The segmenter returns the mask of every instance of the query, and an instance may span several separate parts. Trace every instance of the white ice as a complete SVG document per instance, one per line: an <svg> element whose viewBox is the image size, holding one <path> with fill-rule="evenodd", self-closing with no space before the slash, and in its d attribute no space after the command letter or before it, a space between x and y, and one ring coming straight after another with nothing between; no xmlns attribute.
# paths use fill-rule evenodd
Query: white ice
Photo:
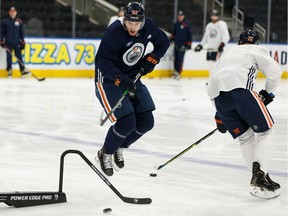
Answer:
<svg viewBox="0 0 288 216"><path fill-rule="evenodd" d="M63 189L67 196L67 203L21 208L16 208L0 203L0 216L7 216L87 216L104 215L103 208L113 208L109 215L126 216L255 216L261 215L287 216L287 123L288 119L287 98L287 80L282 80L276 94L275 101L268 106L275 122L276 139L270 171L271 178L282 185L282 193L280 197L270 200L265 200L253 197L249 194L251 173L247 170L238 145L227 133L221 135L218 131L195 147L157 172L158 167L214 129L214 109L206 93L205 86L206 79L195 78L178 80L166 79L142 79L150 90L156 105L154 129L124 152L125 168L108 179L122 195L130 197L149 197L153 200L151 205L137 205L124 203L114 193L78 155L72 154L66 156ZM48 78L42 83L32 78L24 79L0 79L0 193L18 191L58 191L59 161L62 152L68 149L80 150L94 163L94 156L101 147L110 123L100 127L99 122L101 107L95 96L93 79L58 79ZM257 84L258 91L264 87L264 79L258 79ZM150 177L149 173L157 173L158 177Z"/></svg>

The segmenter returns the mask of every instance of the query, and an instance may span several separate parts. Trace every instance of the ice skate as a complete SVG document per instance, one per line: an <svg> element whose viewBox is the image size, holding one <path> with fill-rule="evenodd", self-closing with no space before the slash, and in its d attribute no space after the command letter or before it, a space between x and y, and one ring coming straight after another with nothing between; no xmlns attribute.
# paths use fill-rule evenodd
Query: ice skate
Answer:
<svg viewBox="0 0 288 216"><path fill-rule="evenodd" d="M96 161L100 163L101 169L105 175L106 174L107 176L111 176L113 175L112 158L112 154L106 154L105 150L103 148L99 150L96 157L95 156Z"/></svg>
<svg viewBox="0 0 288 216"><path fill-rule="evenodd" d="M172 78L178 81L179 79L180 81L180 76L178 72L174 71L172 75Z"/></svg>
<svg viewBox="0 0 288 216"><path fill-rule="evenodd" d="M270 177L268 173L267 173L265 177L266 177L267 180L274 188L275 193L278 197L281 193L281 188L280 184L277 183L273 181Z"/></svg>
<svg viewBox="0 0 288 216"><path fill-rule="evenodd" d="M257 197L262 198L269 199L274 198L278 196L280 196L275 193L275 189L272 185L267 179L265 174L260 168L260 164L257 162L253 162L253 166L252 171L253 172L252 177L250 184L251 186L251 190L250 194Z"/></svg>
<svg viewBox="0 0 288 216"><path fill-rule="evenodd" d="M113 168L117 171L118 171L124 167L124 161L123 152L124 148L118 148L116 152L113 155L113 164L112 162Z"/></svg>
<svg viewBox="0 0 288 216"><path fill-rule="evenodd" d="M21 77L24 78L26 76L31 75L31 73L29 69L25 67L25 68L20 71L21 73Z"/></svg>
<svg viewBox="0 0 288 216"><path fill-rule="evenodd" d="M9 69L7 72L8 78L12 78L12 69Z"/></svg>

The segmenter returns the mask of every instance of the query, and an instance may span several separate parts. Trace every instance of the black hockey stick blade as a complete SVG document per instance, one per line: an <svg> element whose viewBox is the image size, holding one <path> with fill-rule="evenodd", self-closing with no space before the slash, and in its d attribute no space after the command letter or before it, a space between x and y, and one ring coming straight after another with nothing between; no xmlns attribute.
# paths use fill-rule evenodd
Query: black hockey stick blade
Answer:
<svg viewBox="0 0 288 216"><path fill-rule="evenodd" d="M151 198L137 198L123 197L122 195L122 198L120 197L122 201L127 203L134 204L149 204L153 201L152 200Z"/></svg>
<svg viewBox="0 0 288 216"><path fill-rule="evenodd" d="M204 140L209 137L216 131L217 131L217 128L213 130L203 137L188 147L172 158L165 163L161 165L156 169L159 170L176 159L188 151L192 148L200 143Z"/></svg>
<svg viewBox="0 0 288 216"><path fill-rule="evenodd" d="M46 78L45 77L41 78L39 78L35 75L32 73L31 74L32 76L39 81L44 81Z"/></svg>
<svg viewBox="0 0 288 216"><path fill-rule="evenodd" d="M65 193L61 192L13 192L11 193L0 193L0 202L3 202L9 206L20 207L24 207L42 205L60 203L67 202L66 195Z"/></svg>

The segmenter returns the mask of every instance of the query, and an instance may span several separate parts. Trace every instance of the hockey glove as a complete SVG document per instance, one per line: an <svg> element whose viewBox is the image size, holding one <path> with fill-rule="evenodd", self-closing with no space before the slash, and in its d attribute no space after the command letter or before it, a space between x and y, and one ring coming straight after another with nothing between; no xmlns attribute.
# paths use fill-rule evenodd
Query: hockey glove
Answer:
<svg viewBox="0 0 288 216"><path fill-rule="evenodd" d="M21 50L25 49L26 42L23 40L19 43L19 46Z"/></svg>
<svg viewBox="0 0 288 216"><path fill-rule="evenodd" d="M189 44L185 44L185 50L190 50L192 45L191 44L190 42Z"/></svg>
<svg viewBox="0 0 288 216"><path fill-rule="evenodd" d="M136 85L131 78L130 78L126 75L122 74L124 75L117 75L114 80L114 82L116 86L120 86L120 85L124 86L124 88L128 90L128 93L130 97L134 97L136 89Z"/></svg>
<svg viewBox="0 0 288 216"><path fill-rule="evenodd" d="M152 53L150 53L146 54L143 58L142 65L140 66L144 69L143 70L142 74L143 76L153 71L154 67L159 63L159 59L156 55Z"/></svg>
<svg viewBox="0 0 288 216"><path fill-rule="evenodd" d="M264 104L266 106L274 100L272 99L276 96L272 93L268 93L266 90L262 89L259 93L259 96L262 101Z"/></svg>
<svg viewBox="0 0 288 216"><path fill-rule="evenodd" d="M203 47L200 43L199 46L198 44L194 50L196 52L200 52L203 48Z"/></svg>
<svg viewBox="0 0 288 216"><path fill-rule="evenodd" d="M215 120L218 131L222 133L226 133L227 129L223 123L220 119L217 113L217 111L215 115Z"/></svg>
<svg viewBox="0 0 288 216"><path fill-rule="evenodd" d="M5 49L5 41L3 40L0 41L0 46Z"/></svg>
<svg viewBox="0 0 288 216"><path fill-rule="evenodd" d="M219 51L220 53L223 52L223 49L225 45L223 42L219 45L218 49L218 53Z"/></svg>
<svg viewBox="0 0 288 216"><path fill-rule="evenodd" d="M174 41L174 36L172 34L170 38L169 39L171 45Z"/></svg>

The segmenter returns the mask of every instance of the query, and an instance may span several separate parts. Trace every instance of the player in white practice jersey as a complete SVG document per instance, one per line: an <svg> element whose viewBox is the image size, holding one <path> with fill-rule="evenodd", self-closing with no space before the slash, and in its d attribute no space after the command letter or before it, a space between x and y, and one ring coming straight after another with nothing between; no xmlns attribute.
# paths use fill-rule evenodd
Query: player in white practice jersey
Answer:
<svg viewBox="0 0 288 216"><path fill-rule="evenodd" d="M121 6L120 8L119 6L118 13L118 14L114 16L111 17L109 21L108 26L110 26L113 22L117 20L121 17L125 17L124 16L125 7Z"/></svg>
<svg viewBox="0 0 288 216"><path fill-rule="evenodd" d="M259 38L257 33L251 29L247 29L240 34L238 45L233 47L223 54L217 62L208 82L208 96L215 101L216 113L215 118L218 130L223 133L228 130L234 139L238 138L243 157L252 173L251 186L251 194L263 198L272 198L280 195L280 185L272 181L267 172L271 160L274 144L274 131L273 126L274 122L266 106L268 104L273 101L275 91L281 78L282 71L278 63L271 58L268 51L263 47L258 45ZM261 90L258 95L253 89L258 70L260 70L266 77L265 90Z"/></svg>
<svg viewBox="0 0 288 216"><path fill-rule="evenodd" d="M223 51L224 46L229 42L230 38L229 32L228 30L227 23L224 21L219 19L219 12L216 10L212 10L210 18L211 18L211 22L210 22L206 25L205 32L201 41L196 47L195 50L197 52L201 51L203 48L203 46L207 45L207 54L206 58L208 62L209 66L209 70L210 76L213 69L215 65L216 60L218 59L220 55Z"/></svg>

